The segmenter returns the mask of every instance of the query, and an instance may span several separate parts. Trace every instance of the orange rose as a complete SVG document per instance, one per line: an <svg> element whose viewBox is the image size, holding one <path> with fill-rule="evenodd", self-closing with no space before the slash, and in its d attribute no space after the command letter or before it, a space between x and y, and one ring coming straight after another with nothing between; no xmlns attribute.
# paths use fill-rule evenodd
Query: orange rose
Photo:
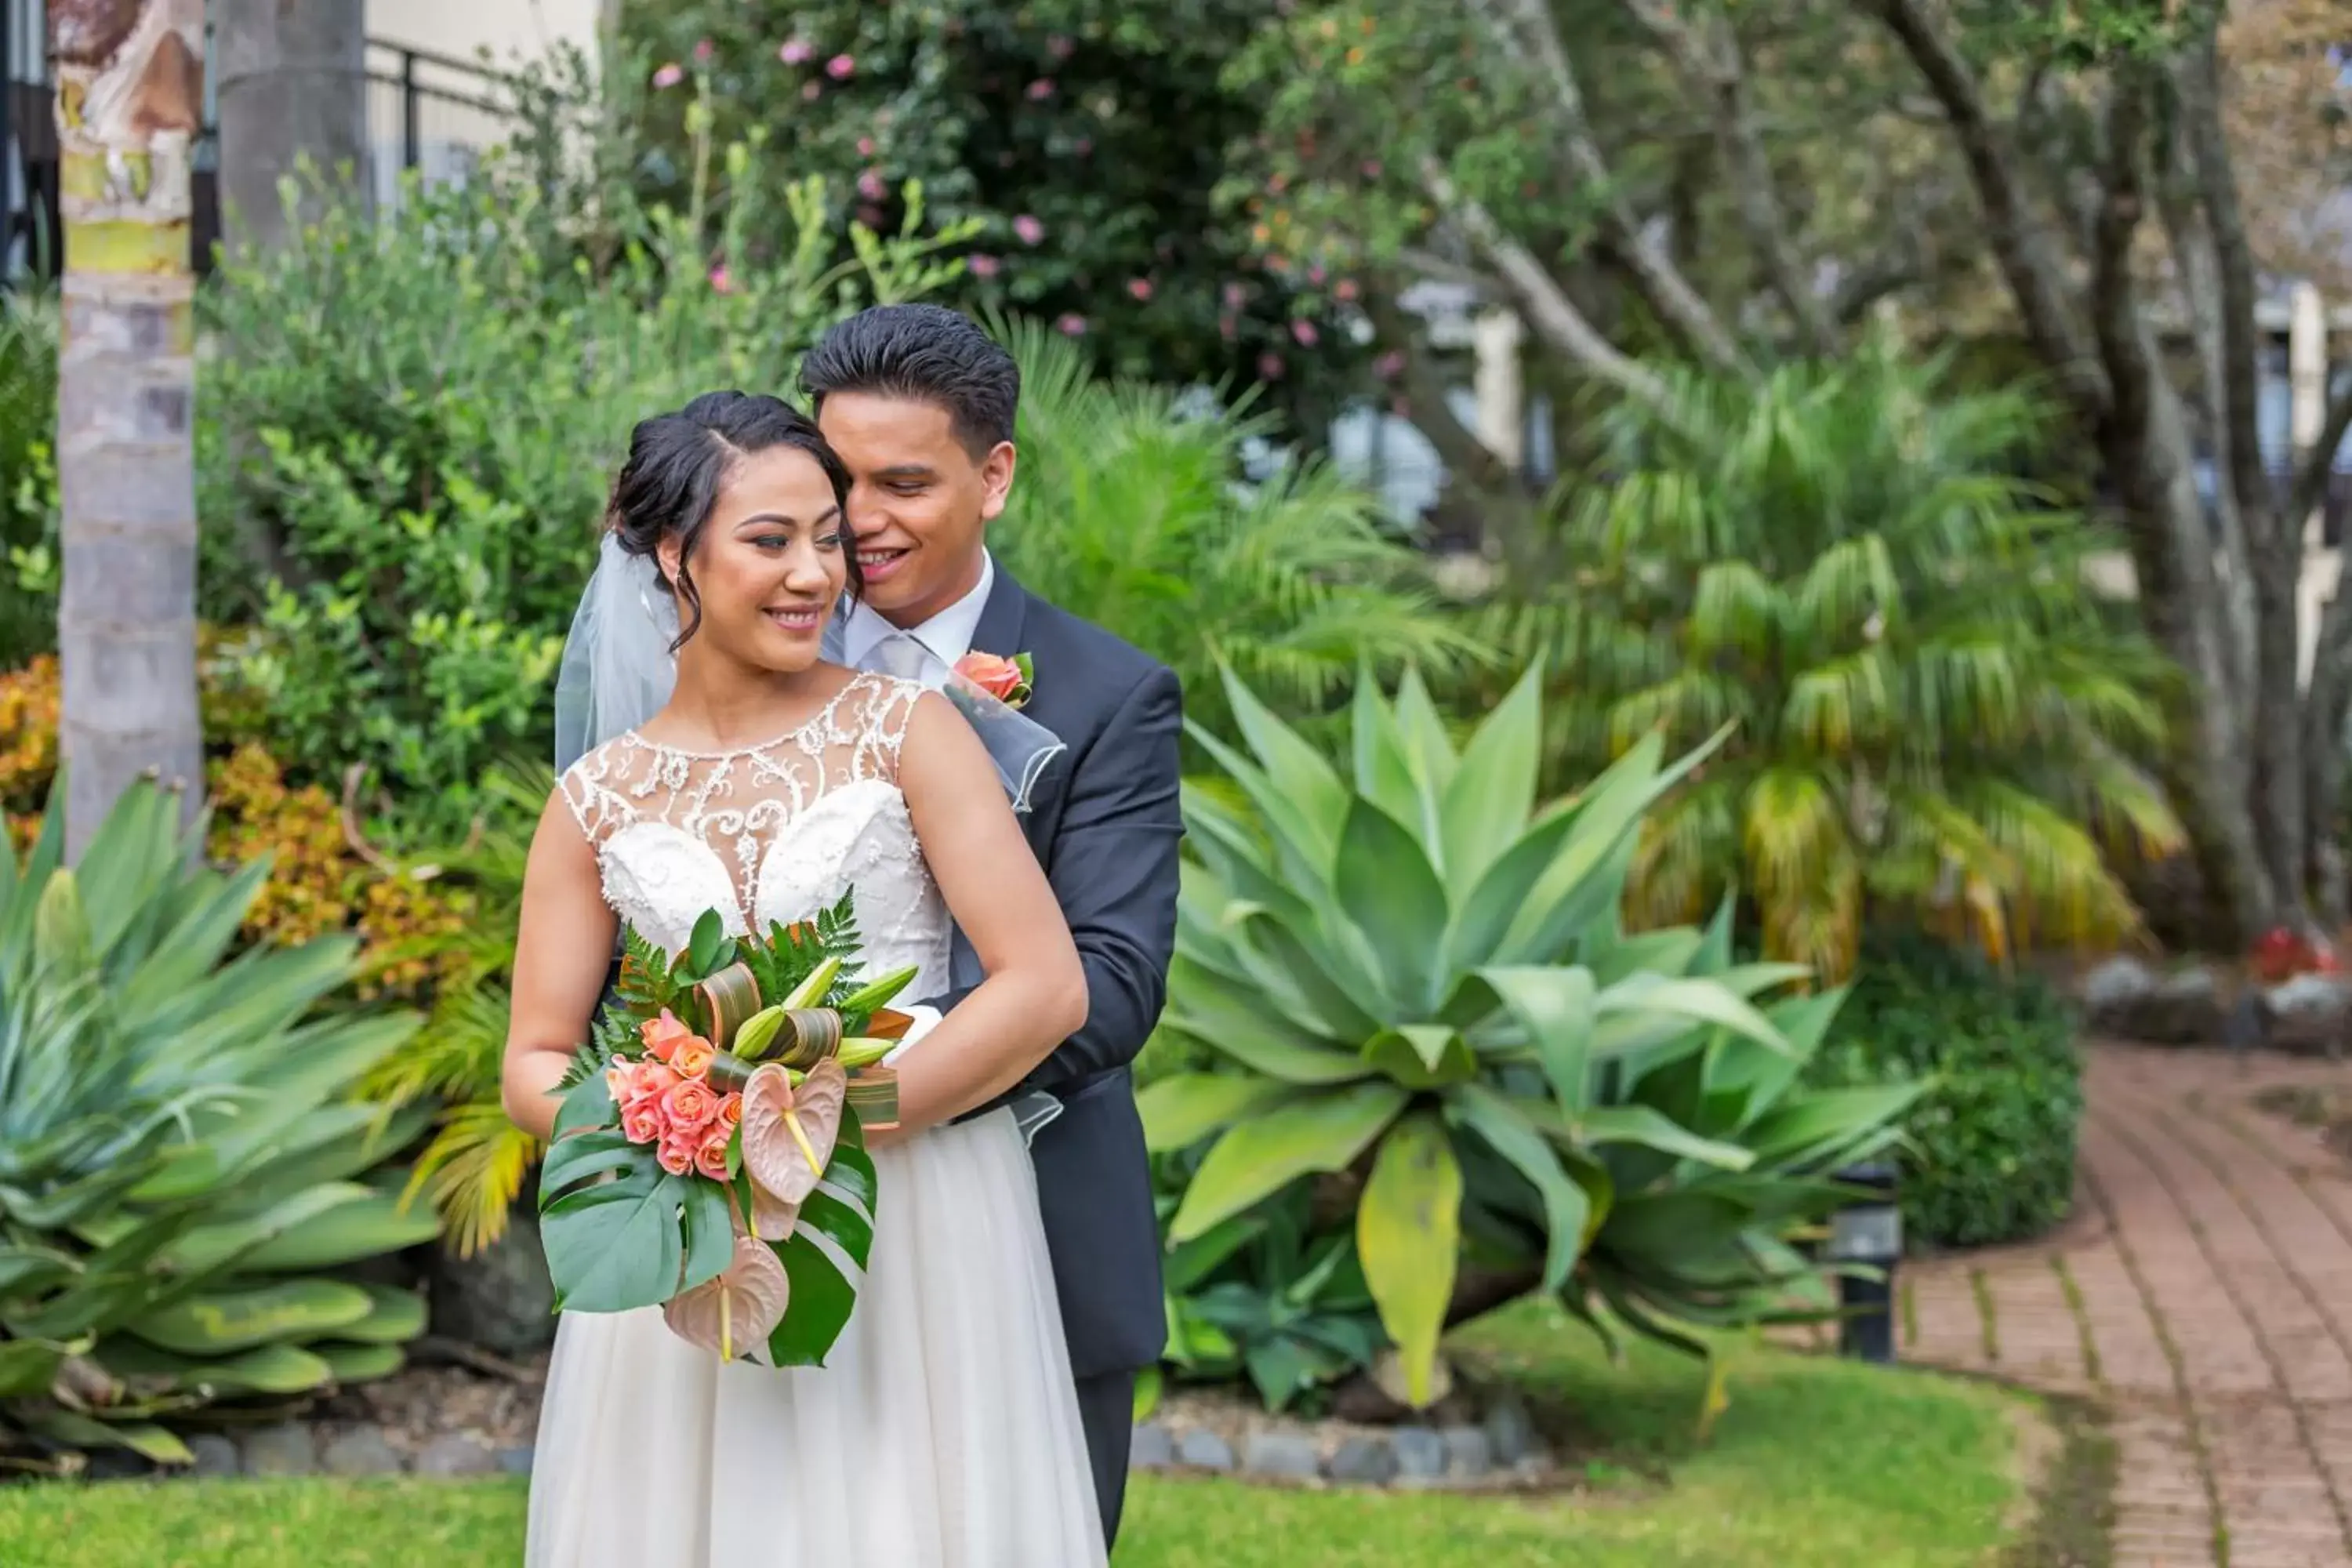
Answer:
<svg viewBox="0 0 2352 1568"><path fill-rule="evenodd" d="M719 1115L719 1097L701 1079L687 1078L669 1089L663 1097L662 1110L667 1121L668 1137L698 1136L712 1124Z"/></svg>
<svg viewBox="0 0 2352 1568"><path fill-rule="evenodd" d="M1018 662L982 652L971 652L956 663L954 673L990 696L1010 704L1027 683Z"/></svg>
<svg viewBox="0 0 2352 1568"><path fill-rule="evenodd" d="M645 1021L641 1026L641 1037L649 1055L658 1061L668 1063L677 1044L695 1037L690 1030L668 1010L665 1009L656 1019Z"/></svg>
<svg viewBox="0 0 2352 1568"><path fill-rule="evenodd" d="M730 1129L740 1124L741 1118L741 1093L738 1091L726 1094L719 1101L719 1121Z"/></svg>
<svg viewBox="0 0 2352 1568"><path fill-rule="evenodd" d="M700 1079L707 1073L716 1054L711 1045L701 1037L690 1035L676 1044L669 1060L669 1067L684 1079Z"/></svg>
<svg viewBox="0 0 2352 1568"><path fill-rule="evenodd" d="M696 1167L699 1173L709 1180L724 1183L728 1178L727 1164L727 1151L732 1136L732 1128L723 1123L714 1123L705 1133L698 1149Z"/></svg>
<svg viewBox="0 0 2352 1568"><path fill-rule="evenodd" d="M664 1136L656 1150L656 1161L668 1174L684 1175L695 1168L698 1149L698 1141L690 1134L680 1136Z"/></svg>

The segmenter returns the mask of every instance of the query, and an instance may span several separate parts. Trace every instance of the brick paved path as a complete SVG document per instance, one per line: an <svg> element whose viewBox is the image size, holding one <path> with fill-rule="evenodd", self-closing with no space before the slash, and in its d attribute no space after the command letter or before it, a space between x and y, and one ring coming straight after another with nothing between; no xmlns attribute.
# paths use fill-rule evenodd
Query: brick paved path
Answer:
<svg viewBox="0 0 2352 1568"><path fill-rule="evenodd" d="M1905 1359L1997 1375L2045 1390L2093 1395L2107 1405L2121 1453L2115 1568L2352 1568L2352 1165L2309 1133L2252 1108L2252 1095L2275 1083L2345 1081L2352 1068L2263 1057L2243 1068L2224 1054L2099 1046L2091 1052L2076 1215L2045 1243L1910 1266L1901 1290Z"/></svg>

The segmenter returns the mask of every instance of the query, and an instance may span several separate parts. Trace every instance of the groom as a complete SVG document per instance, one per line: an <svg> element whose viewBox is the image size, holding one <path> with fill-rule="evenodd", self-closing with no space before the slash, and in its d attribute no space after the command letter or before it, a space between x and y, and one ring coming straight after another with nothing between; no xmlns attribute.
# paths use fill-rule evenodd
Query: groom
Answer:
<svg viewBox="0 0 2352 1568"><path fill-rule="evenodd" d="M1066 746L1037 782L1023 825L1057 896L1082 959L1090 997L1088 1021L1012 1094L1028 1124L1041 1095L1060 1105L1032 1142L1044 1221L1107 1541L1115 1540L1124 1496L1137 1371L1156 1362L1165 1342L1159 1245L1148 1162L1129 1068L1161 1011L1174 937L1178 885L1180 686L1172 671L1097 627L1028 593L992 560L984 538L1013 483L1019 370L1012 356L959 312L908 303L871 309L835 326L806 358L800 375L824 435L851 473L849 520L866 589L843 627L847 662L938 684L967 652L1032 656L1034 695L1024 710ZM925 1000L945 1011L979 981L976 960L958 935L951 993Z"/></svg>

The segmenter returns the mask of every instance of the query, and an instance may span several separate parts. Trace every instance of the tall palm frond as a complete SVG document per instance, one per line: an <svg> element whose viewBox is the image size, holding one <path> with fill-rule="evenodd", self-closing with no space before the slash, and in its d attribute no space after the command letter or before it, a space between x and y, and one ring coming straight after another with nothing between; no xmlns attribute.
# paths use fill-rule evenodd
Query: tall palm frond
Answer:
<svg viewBox="0 0 2352 1568"><path fill-rule="evenodd" d="M2029 942L2099 944L2134 932L2138 920L2113 868L2119 858L2171 853L2183 832L2141 759L2161 737L2170 665L2091 584L2090 559L2117 542L2020 473L2042 432L2058 426L2030 390L1954 391L1942 371L1875 345L1837 365L1789 365L1757 385L1685 372L1673 378L1673 416L1622 404L1597 416L1598 461L1552 500L1546 540L1559 568L1547 584L1489 606L1479 622L1487 636L1556 671L1548 748L1559 773L1576 777L1662 729L1670 748L1693 746L1727 721L1738 725L1732 744L1648 823L1628 913L1647 924L1685 921L1733 886L1751 895L1770 952L1840 978L1852 967L1869 908L1896 904L1999 957Z"/></svg>
<svg viewBox="0 0 2352 1568"><path fill-rule="evenodd" d="M1391 678L1411 664L1442 676L1474 665L1486 650L1451 616L1428 580L1421 556L1381 521L1371 497L1319 463L1286 464L1255 482L1244 478L1245 457L1276 426L1246 402L1228 408L1208 395L1093 378L1080 347L1035 322L1015 321L1000 328L1023 368L1019 477L1009 512L992 531L992 544L1031 590L1104 626L1171 666L1184 682L1189 717L1223 731L1220 660L1280 709L1308 715L1326 708L1365 662Z"/></svg>

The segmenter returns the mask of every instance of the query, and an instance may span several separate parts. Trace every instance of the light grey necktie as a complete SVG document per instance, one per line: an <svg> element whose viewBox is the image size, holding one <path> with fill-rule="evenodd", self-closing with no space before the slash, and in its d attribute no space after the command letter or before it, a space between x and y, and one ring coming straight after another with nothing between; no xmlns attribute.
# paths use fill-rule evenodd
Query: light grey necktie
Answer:
<svg viewBox="0 0 2352 1568"><path fill-rule="evenodd" d="M926 646L909 633L893 631L871 649L865 662L869 668L899 679L934 684L932 670L939 661Z"/></svg>

